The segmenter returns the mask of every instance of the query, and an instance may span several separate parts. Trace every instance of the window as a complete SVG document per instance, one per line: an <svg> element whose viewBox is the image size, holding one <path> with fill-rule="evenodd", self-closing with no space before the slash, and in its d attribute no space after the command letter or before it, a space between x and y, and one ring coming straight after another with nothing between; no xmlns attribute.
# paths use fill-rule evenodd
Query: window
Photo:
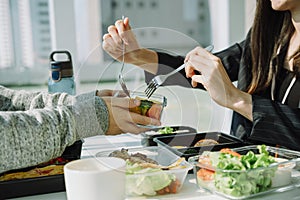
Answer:
<svg viewBox="0 0 300 200"><path fill-rule="evenodd" d="M220 38L224 40L223 29L212 31L211 19L210 4L219 1L197 0L75 0L0 0L0 84L46 84L48 77L49 56L52 50L71 50L75 73L79 74L80 81L87 81L112 80L116 78L119 70L118 63L112 63L112 59L103 52L101 46L102 35L106 32L108 26L123 15L130 17L132 26L141 45L145 47L157 48L183 55L199 44L206 46L213 41L216 49L219 46L211 33L213 32L220 33ZM233 3L240 0L229 0ZM221 17L214 21L222 21ZM244 6L241 2L238 7Z"/></svg>
<svg viewBox="0 0 300 200"><path fill-rule="evenodd" d="M52 50L71 50L75 72L79 75L80 81L88 81L111 80L115 79L119 70L117 63L112 63L112 59L103 52L101 46L101 39L108 26L121 17L122 13L130 18L138 39L143 46L157 48L183 54L199 43L203 45L210 43L210 37L208 0L175 0L166 0L162 1L156 0L88 0L0 0L0 23L1 27L0 34L0 84L46 84L48 77L49 56ZM172 9L165 8L172 4ZM196 12L188 12L192 8Z"/></svg>
<svg viewBox="0 0 300 200"><path fill-rule="evenodd" d="M13 64L14 57L13 56L13 45L12 32L11 13L9 7L9 0L1 0L0 3L0 28L1 26L0 33L0 68L7 68L12 66Z"/></svg>
<svg viewBox="0 0 300 200"><path fill-rule="evenodd" d="M1 25L0 34L0 80L1 84L39 84L45 82L48 72L47 73L48 63L48 56L51 50L51 43L48 8L48 0L0 0L0 27Z"/></svg>

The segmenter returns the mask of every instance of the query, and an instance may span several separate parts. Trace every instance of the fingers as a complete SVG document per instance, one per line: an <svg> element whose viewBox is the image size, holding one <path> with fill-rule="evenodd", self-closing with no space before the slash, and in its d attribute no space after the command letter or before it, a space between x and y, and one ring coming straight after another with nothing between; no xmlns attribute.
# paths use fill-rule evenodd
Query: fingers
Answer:
<svg viewBox="0 0 300 200"><path fill-rule="evenodd" d="M191 83L192 87L197 87L198 83L197 81L191 80Z"/></svg>
<svg viewBox="0 0 300 200"><path fill-rule="evenodd" d="M126 32L131 30L131 28L129 24L129 18L127 17L123 20L118 20L115 22L115 26L120 37L123 42L127 45L129 44L129 42L126 36Z"/></svg>
<svg viewBox="0 0 300 200"><path fill-rule="evenodd" d="M136 123L136 124L147 125L160 126L161 124L162 123L158 120L154 118L152 118L145 116L135 113L131 113L131 115L132 121Z"/></svg>
<svg viewBox="0 0 300 200"><path fill-rule="evenodd" d="M122 112L126 112L128 113L128 117L126 119L128 120L128 124L129 122L133 122L136 124L149 125L153 125L157 126L161 125L161 121L156 118L153 118L139 114L140 113L130 112L129 113L128 108L132 108L136 107L140 105L140 100L135 99L123 98L115 98L115 102L114 100L113 105L114 107L118 107L118 109L123 109L118 111ZM121 113L117 113L115 114L119 114Z"/></svg>
<svg viewBox="0 0 300 200"><path fill-rule="evenodd" d="M192 65L187 62L186 65L185 69L186 77L188 78L192 78L195 74L196 76L195 69ZM196 82L192 80L191 79L191 83L192 87L197 87L197 82Z"/></svg>
<svg viewBox="0 0 300 200"><path fill-rule="evenodd" d="M110 35L108 34L104 34L103 37L102 47L105 51L110 52L112 51L112 39Z"/></svg>
<svg viewBox="0 0 300 200"><path fill-rule="evenodd" d="M201 47L197 47L192 50L186 55L185 62L187 63L185 69L186 77L189 78L190 78L196 74L195 71L196 70L202 73L202 70L207 68L212 62L210 61L214 60L214 56L208 51L205 49Z"/></svg>
<svg viewBox="0 0 300 200"><path fill-rule="evenodd" d="M195 75L192 77L192 81L198 83L204 84L203 77L202 75Z"/></svg>
<svg viewBox="0 0 300 200"><path fill-rule="evenodd" d="M186 76L187 78L191 78L194 74L195 76L194 68L190 65L187 63L185 69Z"/></svg>
<svg viewBox="0 0 300 200"><path fill-rule="evenodd" d="M161 126L161 122L159 120L145 116L141 115L136 113L130 112L128 116L125 117L123 123L118 123L118 125L123 132L128 132L136 134L139 133L140 133L145 131L149 129L140 126L138 125L151 126ZM122 112L121 110L120 112Z"/></svg>
<svg viewBox="0 0 300 200"><path fill-rule="evenodd" d="M125 26L123 20L117 20L115 23L115 27L118 33L121 40L123 41L123 40L125 33L126 29L125 31Z"/></svg>
<svg viewBox="0 0 300 200"><path fill-rule="evenodd" d="M201 75L196 75L195 71L197 71L201 74L203 69L205 69L207 63L206 63L210 56L209 54L210 54L207 50L202 48L203 47L196 47L187 54L185 59L186 65L185 69L186 77L188 78L192 78L191 83L192 87L196 87L198 84L199 83L203 83Z"/></svg>
<svg viewBox="0 0 300 200"><path fill-rule="evenodd" d="M106 34L103 36L103 40L106 41L111 37L115 43L120 45L123 41L127 46L129 43L129 42L126 36L126 31L130 31L131 29L130 25L129 24L129 18L127 17L123 20L117 20L114 25L109 26L107 30L108 32L108 34Z"/></svg>
<svg viewBox="0 0 300 200"><path fill-rule="evenodd" d="M102 97L126 97L126 95L123 90L115 90L105 89L103 90L98 90L96 93L97 96Z"/></svg>
<svg viewBox="0 0 300 200"><path fill-rule="evenodd" d="M115 90L114 89L113 94L112 96L117 97L127 97L126 93L122 90Z"/></svg>
<svg viewBox="0 0 300 200"><path fill-rule="evenodd" d="M136 134L147 131L148 130L147 128L143 128L137 125L132 119L130 115L128 115L120 114L125 111L120 108L117 115L113 115L115 116L112 118L110 118L110 123L109 128L106 134L109 135L117 135L121 133L131 133ZM127 110L127 112L124 113L129 114Z"/></svg>
<svg viewBox="0 0 300 200"><path fill-rule="evenodd" d="M120 128L124 134L125 133L137 134L148 131L149 129L150 128L146 128L139 126L135 123L126 123L128 124L124 124L126 125Z"/></svg>
<svg viewBox="0 0 300 200"><path fill-rule="evenodd" d="M185 58L185 61L184 61L186 64L185 71L187 79L188 78L190 78L195 75L195 66L194 62L192 62L194 57L197 57L198 55L198 51L200 48L201 47L197 47L195 48L189 52L187 54ZM192 82L193 84L193 81Z"/></svg>
<svg viewBox="0 0 300 200"><path fill-rule="evenodd" d="M118 134L122 132L124 133L127 132L137 134L145 131L149 129L143 128L137 125L139 124L141 125L145 125L160 126L161 124L159 120L144 116L133 112L129 112L128 109L123 108L119 107L115 107L110 109L110 124L108 134Z"/></svg>
<svg viewBox="0 0 300 200"><path fill-rule="evenodd" d="M115 43L115 41L109 33L103 36L102 48L107 52L111 54L114 58L118 59L122 54L122 45L119 45Z"/></svg>
<svg viewBox="0 0 300 200"><path fill-rule="evenodd" d="M134 134L138 134L146 131L150 129L144 128L137 126L138 125L134 123L132 124L128 124L128 126L126 127L124 127L123 132L128 132Z"/></svg>
<svg viewBox="0 0 300 200"><path fill-rule="evenodd" d="M185 62L191 62L192 59L196 57L198 57L204 59L212 59L213 54L210 53L210 52L203 48L198 46L199 47L197 47L192 50L186 55Z"/></svg>
<svg viewBox="0 0 300 200"><path fill-rule="evenodd" d="M97 96L101 97L108 96L112 96L113 91L111 90L106 89L104 90L98 90L96 93Z"/></svg>
<svg viewBox="0 0 300 200"><path fill-rule="evenodd" d="M129 19L127 16L124 20L125 29L126 31L131 30L131 27L129 23Z"/></svg>
<svg viewBox="0 0 300 200"><path fill-rule="evenodd" d="M195 75L190 78L192 78L191 83L192 87L197 87L198 83L202 84L205 88L205 85L203 83L203 75Z"/></svg>
<svg viewBox="0 0 300 200"><path fill-rule="evenodd" d="M120 61L121 61L123 57L121 57L125 52L125 62L130 62L134 54L133 51L134 51L140 48L137 39L136 41L136 37L129 24L129 18L126 17L124 20L117 20L114 25L109 26L108 29L108 33L103 35L103 41L102 48L114 58Z"/></svg>
<svg viewBox="0 0 300 200"><path fill-rule="evenodd" d="M119 46L121 46L122 42L122 39L120 35L120 30L117 29L117 26L114 26L112 25L108 27L108 34L109 32L111 39L112 37L113 42ZM117 22L116 23L117 25Z"/></svg>
<svg viewBox="0 0 300 200"><path fill-rule="evenodd" d="M112 37L109 33L107 33L103 35L103 42L102 46L106 49L109 49L109 47L113 47L115 43L114 42L113 38Z"/></svg>
<svg viewBox="0 0 300 200"><path fill-rule="evenodd" d="M140 105L140 100L136 99L132 99L121 97L102 97L104 101L108 104L109 104L113 107L117 107L124 108L128 110L128 108L132 108L136 107Z"/></svg>
<svg viewBox="0 0 300 200"><path fill-rule="evenodd" d="M130 31L131 29L131 27L129 23L129 19L130 18L126 17L123 22L124 24L124 30L125 30L124 34L121 35L122 40L123 40L126 45L129 45L129 40L126 36L125 38L125 33Z"/></svg>

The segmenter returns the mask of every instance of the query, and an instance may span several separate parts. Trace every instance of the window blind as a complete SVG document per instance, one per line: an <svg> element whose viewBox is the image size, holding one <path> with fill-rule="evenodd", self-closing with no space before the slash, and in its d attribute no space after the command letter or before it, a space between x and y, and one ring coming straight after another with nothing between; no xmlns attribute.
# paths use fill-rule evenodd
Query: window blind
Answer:
<svg viewBox="0 0 300 200"><path fill-rule="evenodd" d="M0 0L0 71L0 84L29 84L44 83L47 78L49 61L48 58L51 52L51 41L49 17L49 11L48 0Z"/></svg>
<svg viewBox="0 0 300 200"><path fill-rule="evenodd" d="M0 33L0 69L3 68L7 68L12 66L14 58L13 53L13 44L11 20L11 12L9 2L9 0L0 0L0 28L1 26Z"/></svg>

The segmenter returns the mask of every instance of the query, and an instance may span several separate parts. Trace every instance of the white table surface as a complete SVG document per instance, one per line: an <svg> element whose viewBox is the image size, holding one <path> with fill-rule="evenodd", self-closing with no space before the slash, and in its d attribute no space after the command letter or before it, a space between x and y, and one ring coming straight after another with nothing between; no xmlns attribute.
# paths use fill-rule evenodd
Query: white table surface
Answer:
<svg viewBox="0 0 300 200"><path fill-rule="evenodd" d="M116 136L98 136L85 139L82 149L82 153L81 157L82 159L95 156L97 152L113 149L119 147L123 147L127 148L134 147L141 147L140 135L124 134ZM151 197L129 197L125 200L138 200L145 199L156 200L160 199L165 200L181 200L183 199L188 200L205 199L209 200L214 199L214 200L223 199L222 197L208 193L197 188L196 181L193 174L188 174L184 184L178 194L174 194L166 195ZM287 191L275 192L267 195L259 196L252 199L268 199L272 200L276 199L280 200L287 199L291 200L294 199L300 199L300 187L292 190ZM30 196L18 198L14 198L14 200L66 200L66 192L59 192L57 193L52 193L40 195Z"/></svg>

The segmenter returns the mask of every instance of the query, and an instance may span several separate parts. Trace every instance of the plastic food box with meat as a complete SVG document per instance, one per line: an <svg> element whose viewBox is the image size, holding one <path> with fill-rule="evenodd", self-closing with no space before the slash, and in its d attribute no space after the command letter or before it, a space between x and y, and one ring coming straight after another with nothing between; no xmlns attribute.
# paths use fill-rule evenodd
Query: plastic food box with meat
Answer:
<svg viewBox="0 0 300 200"><path fill-rule="evenodd" d="M97 157L110 156L120 157L119 154L122 154L122 158L126 161L127 165L126 170L126 196L152 196L168 194L174 194L179 192L185 180L188 171L192 169L192 165L186 161L165 148L155 146L157 147L130 148L128 149L115 149L113 150L100 152L96 154ZM146 161L140 161L140 157L141 159Z"/></svg>
<svg viewBox="0 0 300 200"><path fill-rule="evenodd" d="M157 137L153 139L157 144L158 146L162 146L169 149L177 155L183 157L187 159L192 156L200 155L203 151L216 151L226 147L231 148L241 147L245 145L241 140L231 135L220 132L202 132L200 133L183 133L175 135Z"/></svg>
<svg viewBox="0 0 300 200"><path fill-rule="evenodd" d="M280 191L284 191L295 188L300 186L300 152L263 145L252 145L243 147L231 149L226 149L216 152L205 152L201 155L192 157L189 158L189 162L194 165L193 169L199 188L203 189L215 194L231 199L243 199L273 192Z"/></svg>

